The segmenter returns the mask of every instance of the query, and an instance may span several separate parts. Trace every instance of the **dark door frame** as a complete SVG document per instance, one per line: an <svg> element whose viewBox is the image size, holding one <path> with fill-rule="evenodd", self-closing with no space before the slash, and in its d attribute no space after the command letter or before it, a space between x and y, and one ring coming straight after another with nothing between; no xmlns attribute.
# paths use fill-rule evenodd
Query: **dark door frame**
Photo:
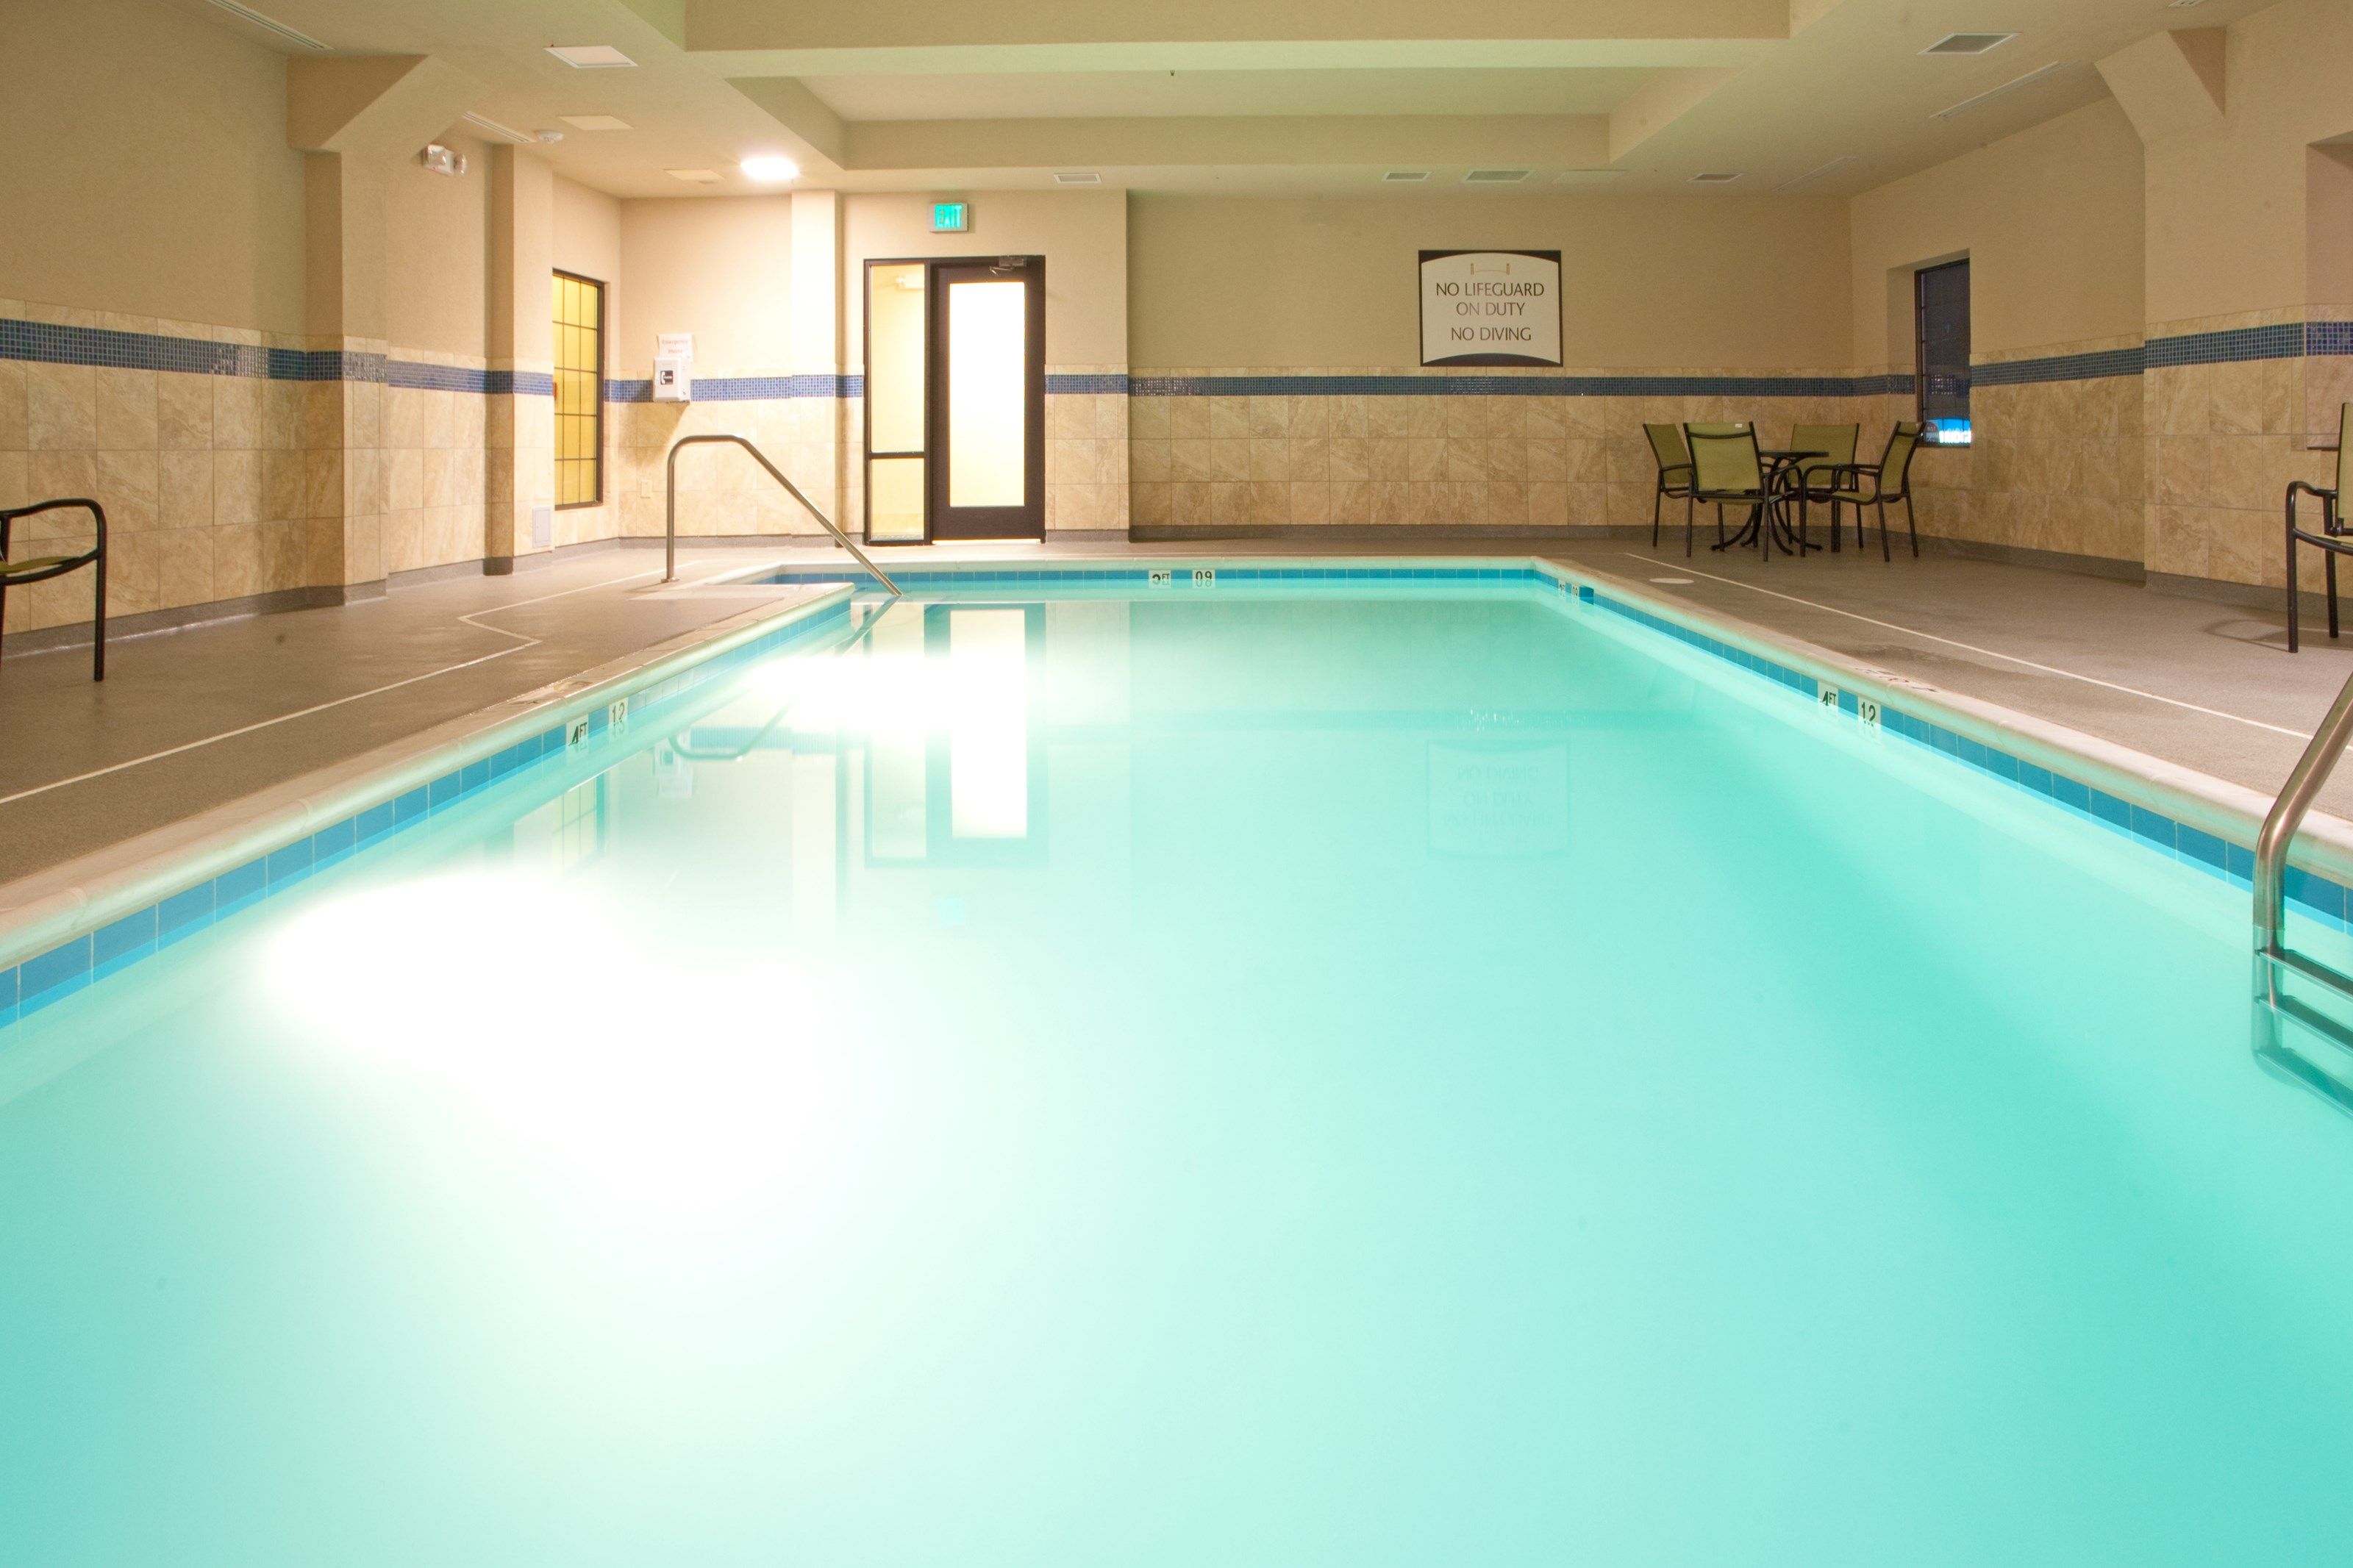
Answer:
<svg viewBox="0 0 2353 1568"><path fill-rule="evenodd" d="M880 454L872 449L872 396L861 397L861 534L871 545L915 542L871 538L872 463L879 458L921 457L925 464L925 542L965 539L1043 539L1044 530L1044 257L1021 257L875 258L866 259L861 279L861 361L871 394L871 270L878 267L924 266L925 450ZM946 289L955 273L971 278L1018 279L1026 283L1025 504L1015 507L951 509L947 503L946 422L948 342L944 324Z"/></svg>

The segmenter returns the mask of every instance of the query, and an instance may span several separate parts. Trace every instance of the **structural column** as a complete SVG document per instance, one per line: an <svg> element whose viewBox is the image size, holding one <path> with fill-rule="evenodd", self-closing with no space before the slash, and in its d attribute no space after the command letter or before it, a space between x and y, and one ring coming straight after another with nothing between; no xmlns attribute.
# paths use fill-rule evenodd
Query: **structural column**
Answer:
<svg viewBox="0 0 2353 1568"><path fill-rule="evenodd" d="M552 549L554 492L553 369L553 170L523 148L501 145L492 152L491 177L489 403L486 416L485 570L494 574L512 571L521 559Z"/></svg>

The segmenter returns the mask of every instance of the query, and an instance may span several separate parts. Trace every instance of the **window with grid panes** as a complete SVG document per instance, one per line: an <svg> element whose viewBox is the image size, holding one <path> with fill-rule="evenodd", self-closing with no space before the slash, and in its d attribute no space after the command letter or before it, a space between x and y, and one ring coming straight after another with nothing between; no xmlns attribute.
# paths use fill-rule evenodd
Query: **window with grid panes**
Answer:
<svg viewBox="0 0 2353 1568"><path fill-rule="evenodd" d="M1920 269L1915 275L1916 367L1919 418L1929 443L1960 447L1970 444L1970 306L1968 261L1963 260Z"/></svg>
<svg viewBox="0 0 2353 1568"><path fill-rule="evenodd" d="M559 271L553 276L555 497L558 507L594 506L601 501L603 377L603 284Z"/></svg>

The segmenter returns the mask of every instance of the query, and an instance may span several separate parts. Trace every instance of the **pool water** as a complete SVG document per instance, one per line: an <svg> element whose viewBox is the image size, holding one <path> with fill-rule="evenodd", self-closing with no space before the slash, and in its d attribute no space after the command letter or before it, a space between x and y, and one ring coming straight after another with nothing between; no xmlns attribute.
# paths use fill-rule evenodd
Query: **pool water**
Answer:
<svg viewBox="0 0 2353 1568"><path fill-rule="evenodd" d="M2306 1563L2341 1560L2353 1518L2353 1122L2251 1058L2242 892L1623 622L1526 591L1467 589L902 601L829 647L757 666L690 711L538 770L0 1034L0 1562L26 1564L559 1564Z"/></svg>

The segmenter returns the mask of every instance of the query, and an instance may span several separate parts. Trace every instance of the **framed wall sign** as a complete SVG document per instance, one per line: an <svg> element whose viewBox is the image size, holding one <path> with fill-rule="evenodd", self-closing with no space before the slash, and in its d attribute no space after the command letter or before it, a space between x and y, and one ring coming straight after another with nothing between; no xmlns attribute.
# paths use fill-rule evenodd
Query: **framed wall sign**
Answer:
<svg viewBox="0 0 2353 1568"><path fill-rule="evenodd" d="M1422 365L1561 365L1560 253L1556 250L1419 251L1419 317Z"/></svg>

